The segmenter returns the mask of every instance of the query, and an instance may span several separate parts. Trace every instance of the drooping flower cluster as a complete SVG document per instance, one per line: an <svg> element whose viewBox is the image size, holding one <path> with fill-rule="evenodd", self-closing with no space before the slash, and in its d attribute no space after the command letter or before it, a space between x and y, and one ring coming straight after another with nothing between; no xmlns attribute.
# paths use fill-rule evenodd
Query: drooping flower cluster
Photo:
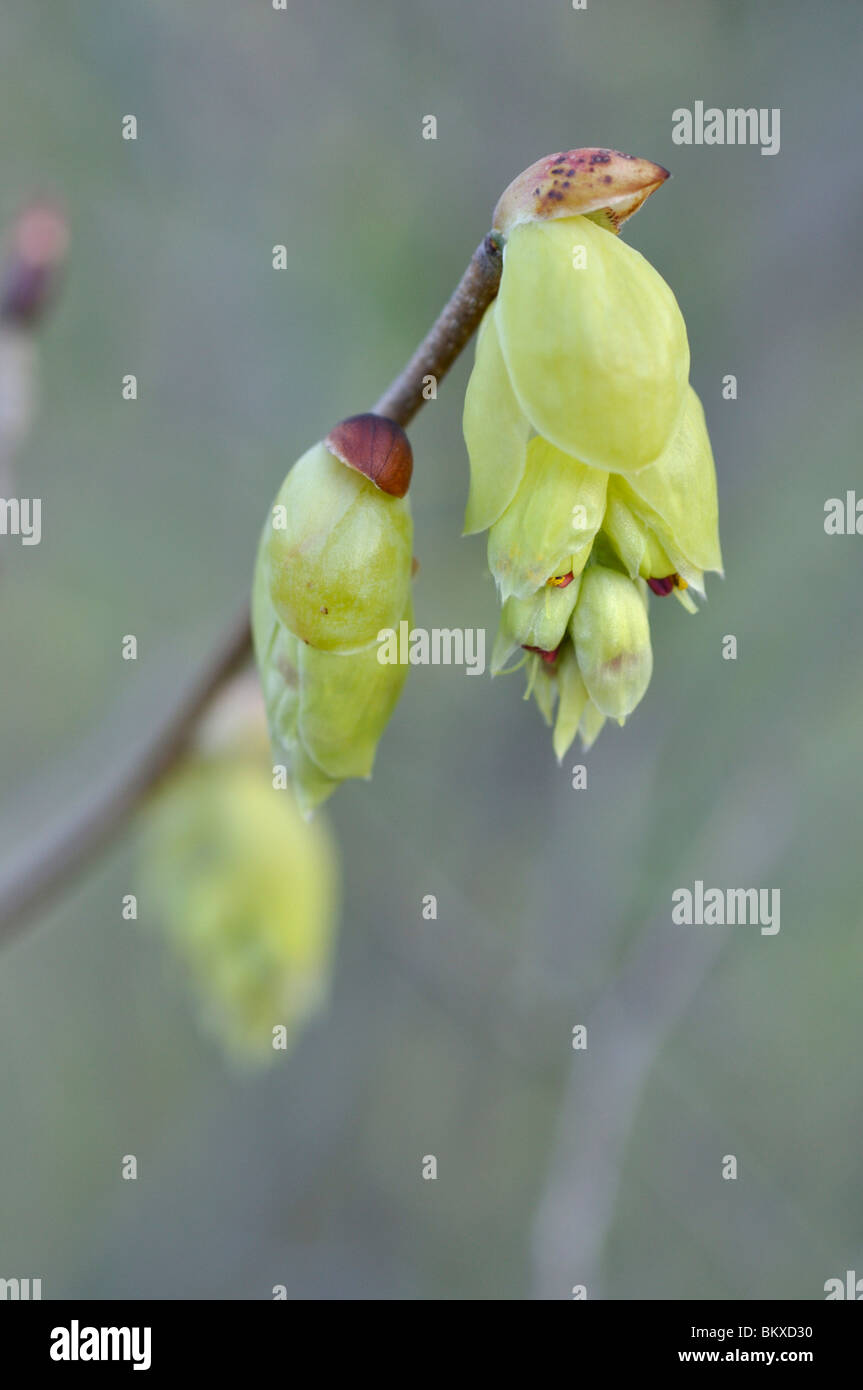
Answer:
<svg viewBox="0 0 863 1390"><path fill-rule="evenodd" d="M370 777L378 742L401 693L408 667L378 661L378 633L411 618L412 522L406 495L412 468L411 448L403 431L390 420L368 414L346 420L292 466L279 492L261 538L253 588L252 614L254 642L274 749L286 761L300 805L308 814L345 779Z"/></svg>
<svg viewBox="0 0 863 1390"><path fill-rule="evenodd" d="M715 469L701 404L689 383L689 349L685 325L673 293L649 262L615 235L619 226L668 175L659 166L603 150L580 150L543 159L515 180L497 205L494 227L505 243L500 293L484 316L465 403L464 432L472 469L465 532L488 530L488 560L504 606L491 669L499 672L519 649L528 670L528 686L549 724L557 701L553 748L561 759L577 734L590 747L608 716L623 723L645 693L652 671L647 592L674 594L693 612L690 588L703 595L705 571L721 571Z"/></svg>

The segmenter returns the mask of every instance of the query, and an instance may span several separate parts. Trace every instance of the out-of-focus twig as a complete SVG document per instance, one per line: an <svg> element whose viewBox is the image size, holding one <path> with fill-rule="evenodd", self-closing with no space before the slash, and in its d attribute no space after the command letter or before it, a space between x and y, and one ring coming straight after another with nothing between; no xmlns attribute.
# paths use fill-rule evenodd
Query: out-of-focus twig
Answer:
<svg viewBox="0 0 863 1390"><path fill-rule="evenodd" d="M55 203L40 201L29 204L21 211L10 232L0 272L0 496L7 498L14 489L13 456L31 424L34 410L36 361L34 333L56 291L68 244L68 230L63 213Z"/></svg>
<svg viewBox="0 0 863 1390"><path fill-rule="evenodd" d="M54 836L37 846L25 864L0 868L0 938L20 926L96 854L122 826L159 779L183 756L196 723L215 695L252 655L250 623L246 615L228 631L193 691L171 711L136 764L100 798L71 811L69 822ZM430 374L439 382L466 345L499 288L503 252L491 234L481 241L454 293L413 357L373 408L405 427L425 402L424 378ZM13 275L10 261L7 301L22 323L39 310L48 296L50 279L38 270L38 259L28 267L21 264ZM30 247L50 245L50 237L31 236Z"/></svg>
<svg viewBox="0 0 863 1390"><path fill-rule="evenodd" d="M538 1206L533 1229L534 1295L540 1300L568 1300L575 1285L585 1285L589 1299L601 1296L601 1257L612 1221L628 1144L644 1088L663 1045L684 1016L728 941L727 932L748 929L672 926L670 895L667 915L661 913L643 928L617 974L586 1018L587 1048L573 1055L544 1194ZM742 881L763 881L796 830L787 813L792 800L782 794L764 768L756 765L738 774L705 827L688 843L686 855L677 858L676 869L682 883L710 856L734 863Z"/></svg>
<svg viewBox="0 0 863 1390"><path fill-rule="evenodd" d="M137 760L93 799L83 801L56 830L49 833L25 855L0 870L0 936L7 937L20 927L110 841L114 834L185 753L200 718L217 692L246 664L249 653L248 617L245 609L168 715L158 724Z"/></svg>

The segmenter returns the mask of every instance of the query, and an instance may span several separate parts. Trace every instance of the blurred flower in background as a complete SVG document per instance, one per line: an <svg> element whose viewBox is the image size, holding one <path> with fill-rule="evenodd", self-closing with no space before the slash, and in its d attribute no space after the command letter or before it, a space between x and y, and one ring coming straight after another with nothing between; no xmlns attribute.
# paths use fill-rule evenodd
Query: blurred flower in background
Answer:
<svg viewBox="0 0 863 1390"><path fill-rule="evenodd" d="M143 814L139 895L157 908L169 945L187 973L196 994L203 1025L237 1061L266 1064L278 1049L288 1048L305 1024L320 1010L327 996L337 916L337 859L329 830L321 819L307 824L288 790L272 789L264 715L254 680L244 677L229 688L201 729L199 745L187 761L167 779Z"/></svg>
<svg viewBox="0 0 863 1390"><path fill-rule="evenodd" d="M65 216L58 204L50 200L33 200L23 206L6 235L0 279L0 496L7 497L14 487L12 455L31 426L35 405L36 383L34 331L56 292L60 271L67 252L69 236Z"/></svg>

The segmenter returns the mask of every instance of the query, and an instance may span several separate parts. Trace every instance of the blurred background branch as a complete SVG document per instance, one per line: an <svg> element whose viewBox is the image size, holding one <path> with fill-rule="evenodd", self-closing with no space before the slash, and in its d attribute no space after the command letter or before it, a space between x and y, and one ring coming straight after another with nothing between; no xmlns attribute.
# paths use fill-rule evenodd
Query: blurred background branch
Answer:
<svg viewBox="0 0 863 1390"><path fill-rule="evenodd" d="M548 1172L533 1228L534 1297L541 1300L570 1299L573 1285L584 1284L590 1299L603 1298L602 1255L609 1234L632 1131L648 1080L665 1043L680 1024L728 942L725 930L704 928L694 932L672 926L665 911L644 926L587 1018L587 1048L572 1055ZM773 795L765 796L765 766L757 763L737 773L728 800L719 807L692 844L686 839L678 871L681 882L686 878L686 862L705 860L711 853L729 857L745 882L769 882L797 826L788 801L785 814L777 818ZM717 1183L722 1155L718 1150L713 1158Z"/></svg>
<svg viewBox="0 0 863 1390"><path fill-rule="evenodd" d="M217 692L246 664L250 655L249 616L244 609L200 672L183 691L173 709L160 720L133 763L70 812L65 812L58 824L0 869L0 935L7 937L26 924L28 918L68 884L124 825L126 820L186 752L199 719Z"/></svg>
<svg viewBox="0 0 863 1390"><path fill-rule="evenodd" d="M25 205L9 229L0 270L0 497L8 498L15 489L14 454L31 426L35 407L36 385L36 352L34 336L56 292L68 244L68 232L65 217L56 203L39 200Z"/></svg>

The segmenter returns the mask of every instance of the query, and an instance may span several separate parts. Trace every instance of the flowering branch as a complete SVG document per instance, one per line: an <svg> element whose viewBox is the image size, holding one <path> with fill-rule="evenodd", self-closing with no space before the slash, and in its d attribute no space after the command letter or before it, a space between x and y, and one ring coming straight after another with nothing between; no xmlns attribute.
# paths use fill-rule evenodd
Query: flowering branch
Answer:
<svg viewBox="0 0 863 1390"><path fill-rule="evenodd" d="M233 623L196 679L154 733L139 757L106 789L74 810L65 824L38 843L22 862L0 866L0 937L12 935L105 846L165 776L183 757L200 718L222 687L236 675L252 656L250 621L245 609L241 618ZM498 290L502 268L502 246L495 234L488 234L478 246L455 292L411 359L373 409L405 427L425 402L429 375L438 383L464 349Z"/></svg>

